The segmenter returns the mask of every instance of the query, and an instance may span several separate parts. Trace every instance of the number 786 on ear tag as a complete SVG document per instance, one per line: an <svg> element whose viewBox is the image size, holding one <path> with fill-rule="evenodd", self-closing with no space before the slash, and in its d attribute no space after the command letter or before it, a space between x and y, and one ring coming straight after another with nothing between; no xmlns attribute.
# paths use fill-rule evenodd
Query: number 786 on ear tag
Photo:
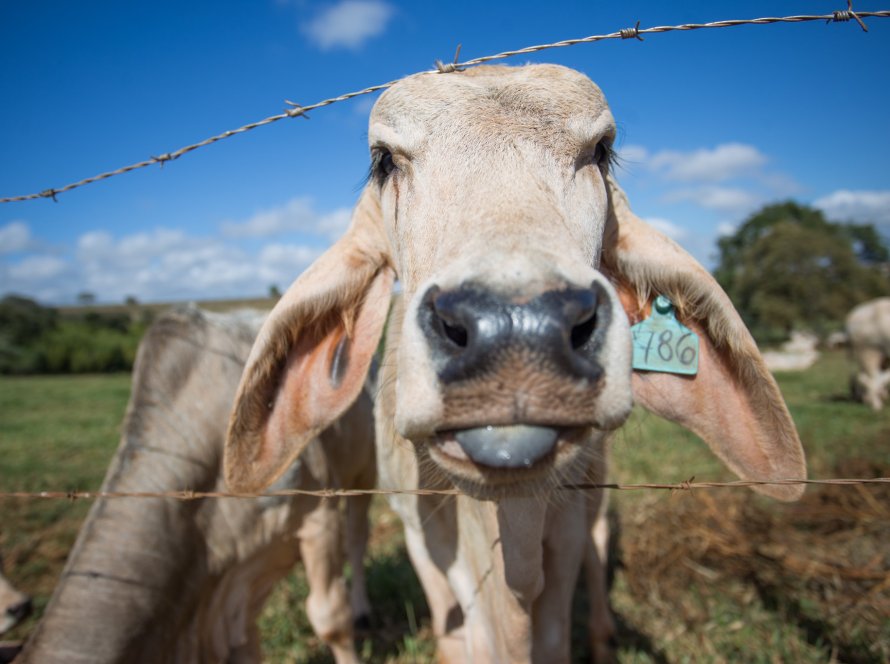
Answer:
<svg viewBox="0 0 890 664"><path fill-rule="evenodd" d="M650 317L631 327L633 351L632 368L636 370L692 375L697 374L699 354L699 338L694 332L677 321L672 302L660 294L653 304Z"/></svg>

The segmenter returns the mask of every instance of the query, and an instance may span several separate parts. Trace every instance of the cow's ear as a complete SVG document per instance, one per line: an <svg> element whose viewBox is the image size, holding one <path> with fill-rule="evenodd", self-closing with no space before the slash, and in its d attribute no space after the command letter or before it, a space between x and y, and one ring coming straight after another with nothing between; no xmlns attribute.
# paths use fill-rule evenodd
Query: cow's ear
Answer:
<svg viewBox="0 0 890 664"><path fill-rule="evenodd" d="M806 463L798 434L774 378L767 369L756 344L727 296L708 272L674 242L634 215L622 190L609 175L607 182L610 210L604 240L601 267L614 284L632 325L649 316L654 299L661 294L670 299L676 308L678 319L700 337L699 371L694 377L646 371L634 371L632 382L635 399L648 410L684 426L700 436L726 465L742 479L774 481L806 478ZM758 485L755 490L781 500L794 500L803 493L803 484Z"/></svg>
<svg viewBox="0 0 890 664"><path fill-rule="evenodd" d="M244 370L231 415L225 449L225 478L233 491L254 491L269 486L292 462L312 439L350 407L360 392L386 320L394 277L381 220L379 201L367 187L355 210L348 232L304 272L279 300L260 330Z"/></svg>

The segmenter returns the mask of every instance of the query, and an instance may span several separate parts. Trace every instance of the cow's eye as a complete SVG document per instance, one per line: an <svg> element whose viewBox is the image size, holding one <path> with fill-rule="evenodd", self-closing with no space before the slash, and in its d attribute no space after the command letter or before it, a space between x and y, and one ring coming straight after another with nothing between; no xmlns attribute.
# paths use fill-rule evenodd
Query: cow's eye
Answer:
<svg viewBox="0 0 890 664"><path fill-rule="evenodd" d="M594 160L596 164L605 167L613 165L615 160L615 151L610 140L602 140L597 145L594 152Z"/></svg>
<svg viewBox="0 0 890 664"><path fill-rule="evenodd" d="M373 178L380 186L397 169L391 152L385 148L373 148L371 154L371 163L369 179Z"/></svg>
<svg viewBox="0 0 890 664"><path fill-rule="evenodd" d="M609 162L610 147L605 144L601 140L597 145L594 152L593 160L598 166Z"/></svg>
<svg viewBox="0 0 890 664"><path fill-rule="evenodd" d="M616 155L612 145L611 140L605 139L598 142L593 149L585 152L579 161L579 167L591 165L603 168L608 168L614 164L616 160Z"/></svg>

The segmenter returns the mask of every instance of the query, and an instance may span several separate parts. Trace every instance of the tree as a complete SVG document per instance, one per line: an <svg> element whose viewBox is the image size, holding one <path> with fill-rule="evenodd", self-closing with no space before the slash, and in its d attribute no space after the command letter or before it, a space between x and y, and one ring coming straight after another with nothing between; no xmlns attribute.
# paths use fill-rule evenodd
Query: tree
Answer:
<svg viewBox="0 0 890 664"><path fill-rule="evenodd" d="M96 300L96 296L92 292L86 291L82 291L77 296L77 301L80 305L85 306L95 304Z"/></svg>
<svg viewBox="0 0 890 664"><path fill-rule="evenodd" d="M39 368L40 359L32 346L46 334L55 329L58 323L58 315L56 310L43 307L31 299L13 294L7 294L0 301L0 374L30 372Z"/></svg>
<svg viewBox="0 0 890 664"><path fill-rule="evenodd" d="M281 298L281 292L278 286L274 284L269 286L268 295L270 299L277 300Z"/></svg>
<svg viewBox="0 0 890 664"><path fill-rule="evenodd" d="M42 307L35 301L25 297L7 293L0 301L0 336L5 338L12 344L24 344L32 341L48 330L52 329L57 325L58 314L55 309Z"/></svg>
<svg viewBox="0 0 890 664"><path fill-rule="evenodd" d="M890 284L882 271L890 256L887 246L872 225L837 224L827 221L820 211L790 201L765 207L745 221L734 234L721 238L718 243L721 258L714 275L727 292L754 335L761 341L775 341L786 337L796 327L821 333L838 326L852 307L863 301L890 293Z"/></svg>

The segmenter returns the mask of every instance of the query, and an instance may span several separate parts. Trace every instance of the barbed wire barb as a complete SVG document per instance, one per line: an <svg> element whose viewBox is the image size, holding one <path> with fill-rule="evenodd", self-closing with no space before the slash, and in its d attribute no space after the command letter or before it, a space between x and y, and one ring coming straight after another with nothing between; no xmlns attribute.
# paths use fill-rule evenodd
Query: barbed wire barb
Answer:
<svg viewBox="0 0 890 664"><path fill-rule="evenodd" d="M847 10L841 10L833 12L833 18L826 22L844 22L855 19L864 32L868 32L868 29L866 25L852 8L852 0L847 0Z"/></svg>
<svg viewBox="0 0 890 664"><path fill-rule="evenodd" d="M284 102L292 108L286 110L285 113L290 117L302 117L307 120L311 119L310 118L302 106L294 102L287 100Z"/></svg>
<svg viewBox="0 0 890 664"><path fill-rule="evenodd" d="M440 60L435 60L435 65L439 73L450 73L463 70L463 68L458 67L459 59L459 55L461 50L462 44L458 43L452 63L444 63Z"/></svg>
<svg viewBox="0 0 890 664"><path fill-rule="evenodd" d="M704 23L654 27L639 29L639 20L634 28L626 28L615 32L527 47L472 59L461 63L457 61L460 51L459 44L454 62L446 64L436 60L436 69L415 74L450 73L484 63L555 48L562 48L610 39L626 39L635 38L643 42L641 34L652 34L676 31L735 27L743 25L763 25L781 23L800 23L814 21L824 21L828 23L856 20L864 31L868 31L862 18L890 18L890 10L883 10L867 12L853 12L851 0L847 0L847 9L835 11L826 15L801 15L724 20ZM38 193L0 198L0 203L20 202L42 198L50 198L57 202L57 195L103 180L155 164L174 160L187 153L223 140L284 119L298 116L307 117L306 112L389 88L398 81L394 80L386 83L370 86L361 90L347 93L306 106L293 105L299 112L289 109L282 113L222 133L199 142L162 155L170 158L162 160L156 157L94 176L57 188L48 188Z"/></svg>
<svg viewBox="0 0 890 664"><path fill-rule="evenodd" d="M640 41L646 41L639 35L640 29L640 21L637 21L635 26L632 28L626 28L621 30L620 33L622 39L631 39L635 38Z"/></svg>

